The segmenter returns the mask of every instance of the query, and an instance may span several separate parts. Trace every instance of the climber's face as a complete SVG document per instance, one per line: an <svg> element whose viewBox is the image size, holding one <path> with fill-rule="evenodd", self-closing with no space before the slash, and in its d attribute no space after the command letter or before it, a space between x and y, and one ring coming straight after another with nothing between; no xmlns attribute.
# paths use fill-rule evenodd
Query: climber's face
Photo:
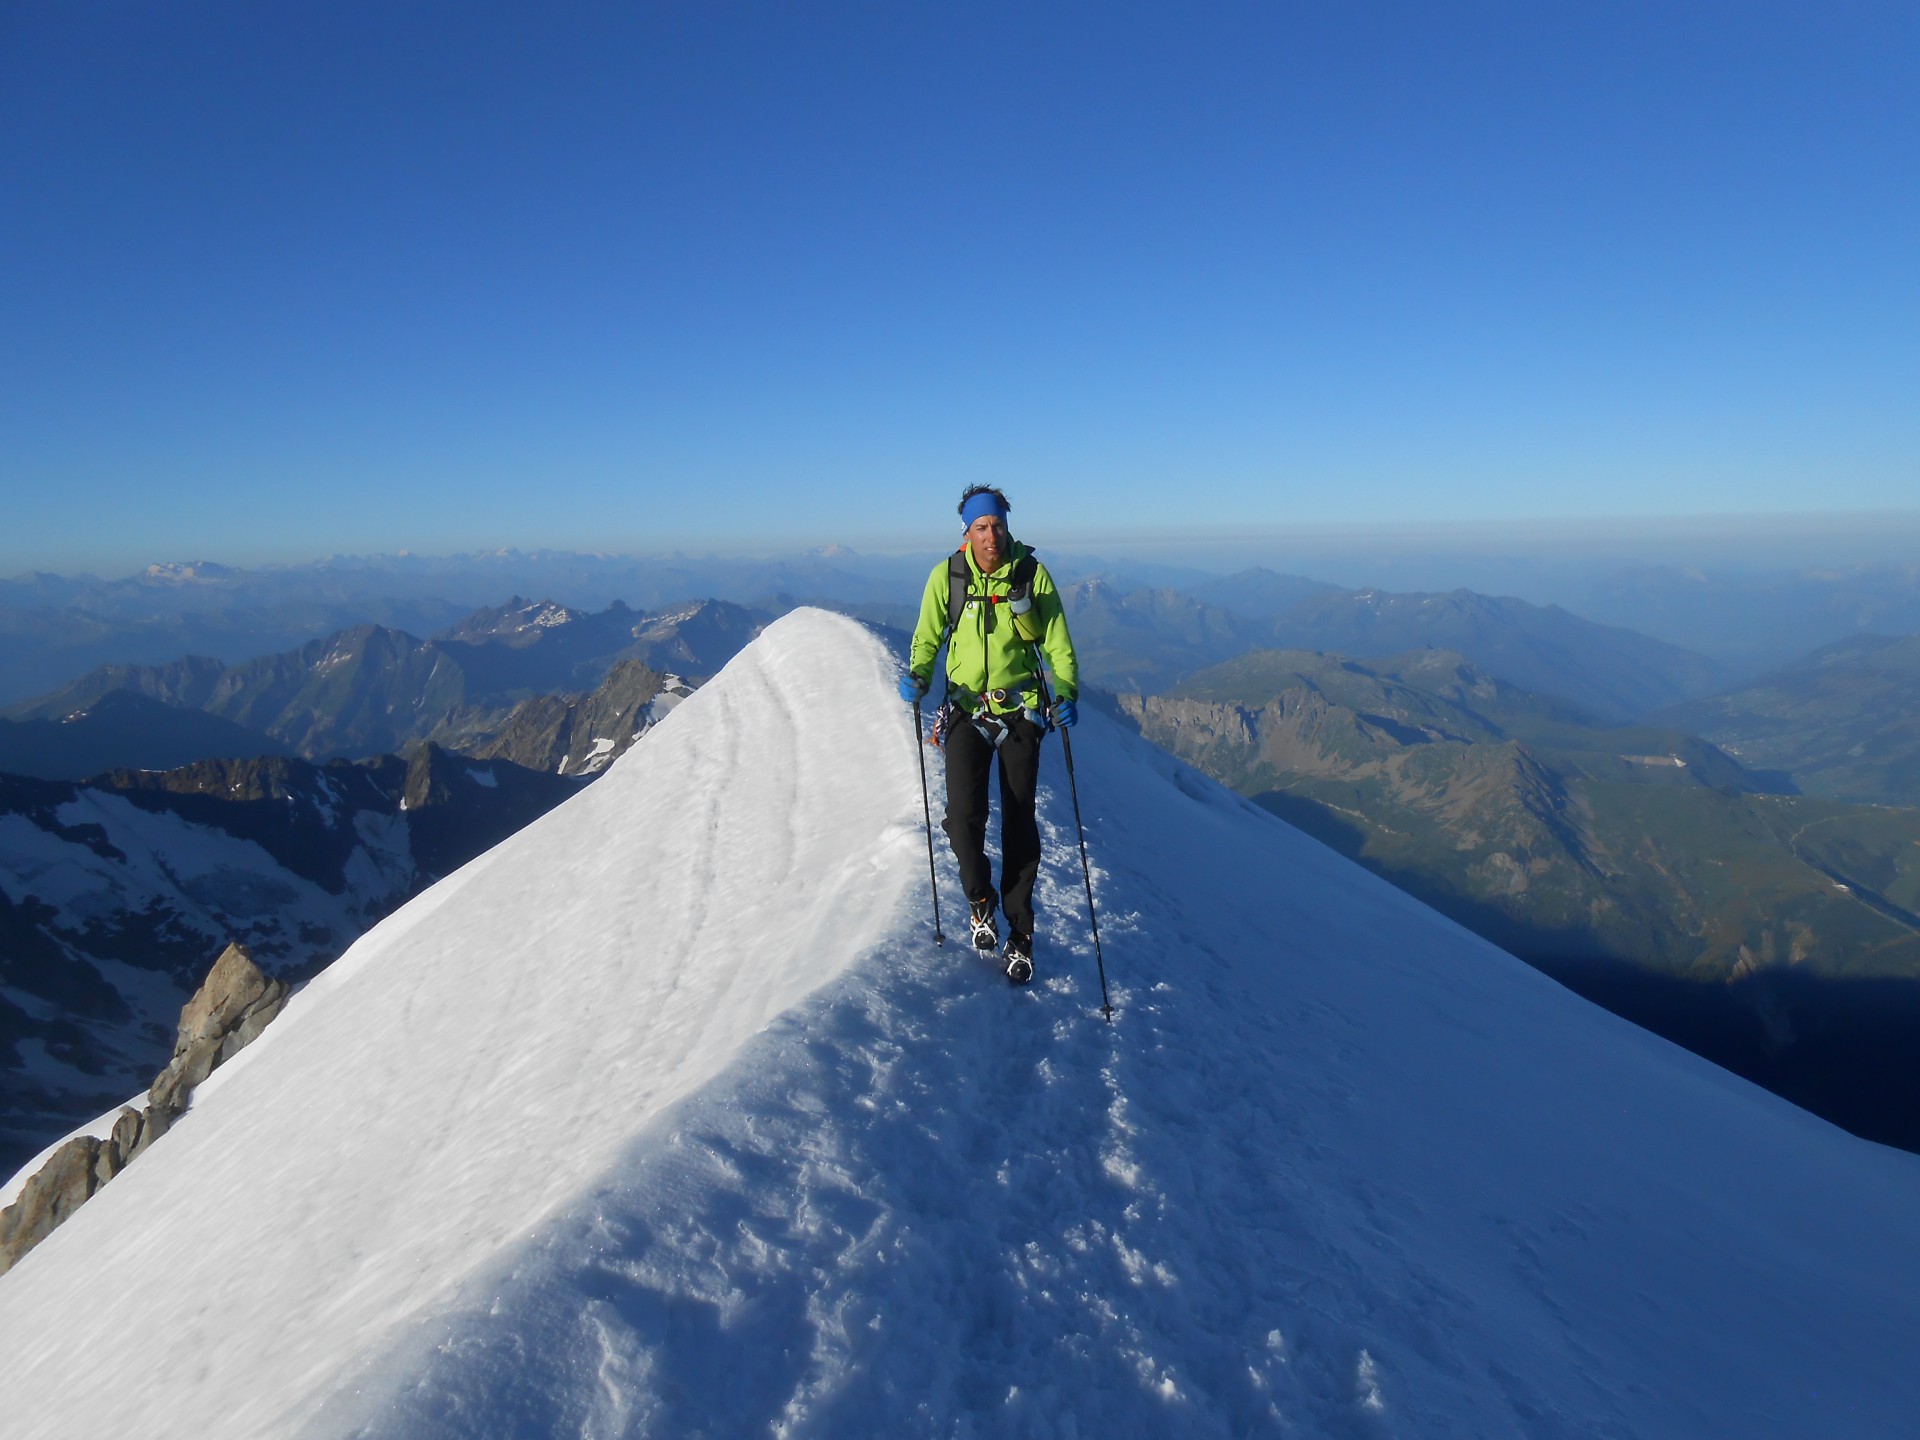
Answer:
<svg viewBox="0 0 1920 1440"><path fill-rule="evenodd" d="M1005 520L997 515L987 514L973 521L965 531L965 540L971 552L975 564L983 574L996 570L1004 563L1010 551L1010 536Z"/></svg>

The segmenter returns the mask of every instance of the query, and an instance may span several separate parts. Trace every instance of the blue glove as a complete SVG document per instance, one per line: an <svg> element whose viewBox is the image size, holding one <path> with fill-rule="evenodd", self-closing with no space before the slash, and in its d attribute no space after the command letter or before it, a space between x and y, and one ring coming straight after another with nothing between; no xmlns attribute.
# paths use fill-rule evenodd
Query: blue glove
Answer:
<svg viewBox="0 0 1920 1440"><path fill-rule="evenodd" d="M1071 728L1077 724L1077 709L1074 701L1070 699L1062 699L1055 702L1052 708L1053 723L1062 730Z"/></svg>
<svg viewBox="0 0 1920 1440"><path fill-rule="evenodd" d="M911 673L901 675L898 686L898 692L902 701L911 704L915 703L925 695L928 687L927 680Z"/></svg>

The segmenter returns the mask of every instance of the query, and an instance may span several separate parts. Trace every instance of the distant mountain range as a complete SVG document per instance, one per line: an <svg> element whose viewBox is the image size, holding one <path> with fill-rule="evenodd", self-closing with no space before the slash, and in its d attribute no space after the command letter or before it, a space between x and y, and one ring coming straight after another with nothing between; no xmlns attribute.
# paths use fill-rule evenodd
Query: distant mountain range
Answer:
<svg viewBox="0 0 1920 1440"><path fill-rule="evenodd" d="M1492 678L1456 654L1429 651L1369 664L1308 652L1268 652L1216 666L1164 695L1121 699L1145 735L1526 958L1608 956L1671 972L1726 979L1787 960L1815 971L1920 975L1920 845L1909 863L1897 847L1909 837L1920 843L1920 812L1886 812L1770 793L1768 784L1706 741L1677 730L1595 727L1563 705ZM1867 851L1890 858L1891 869L1862 863Z"/></svg>
<svg viewBox="0 0 1920 1440"><path fill-rule="evenodd" d="M1095 575L1067 587L1062 598L1084 681L1111 689L1159 690L1187 675L1263 643L1271 633L1270 623L1245 617L1172 589L1126 589L1106 578Z"/></svg>
<svg viewBox="0 0 1920 1440"><path fill-rule="evenodd" d="M297 980L331 961L374 920L574 793L578 782L497 760L474 761L425 745L407 762L393 757L318 765L288 757L206 762L164 772L115 772L79 785L0 775L0 1120L0 1171L9 1171L47 1141L141 1088L169 1055L178 1008L228 941L244 941L265 970Z"/></svg>
<svg viewBox="0 0 1920 1440"><path fill-rule="evenodd" d="M77 777L85 760L145 764L134 752L84 743L87 735L112 736L116 726L92 708L105 696L122 690L227 722L259 737L249 746L236 734L207 737L202 754L289 751L310 758L387 754L427 739L477 753L510 723L515 707L537 696L586 695L623 659L636 659L662 675L711 675L775 614L801 602L783 591L761 610L711 598L649 614L617 602L599 613L519 598L468 613L429 640L383 625L349 626L293 649L232 663L201 656L155 665L110 665L0 712L16 722L59 722L66 732L0 733L0 761L15 755L23 772ZM1561 701L1597 721L1617 723L1714 691L1726 676L1705 657L1635 633L1592 623L1561 609L1465 591L1421 595L1345 589L1253 569L1194 589L1127 587L1121 577L1093 574L1066 587L1067 608L1087 683L1155 694L1208 667L1261 648L1293 648L1375 657L1429 647L1459 653L1491 676ZM838 608L875 623L908 629L915 613L911 602L840 602ZM823 581L823 571L757 577ZM1207 594L1237 602L1239 610L1208 601ZM841 576L842 589L856 591L859 580ZM178 584L225 584L216 576Z"/></svg>
<svg viewBox="0 0 1920 1440"><path fill-rule="evenodd" d="M1251 618L1174 590L1123 590L1097 577L1069 587L1068 614L1085 675L1109 689L1157 692L1212 665L1257 648L1316 650L1363 656L1393 655L1424 647L1448 650L1515 685L1559 698L1598 719L1619 722L1717 688L1725 674L1707 658L1629 631L1593 624L1559 608L1459 591L1443 594L1391 594L1375 590L1341 591L1275 576L1237 576L1235 590L1265 592L1276 603L1298 588L1308 592L1283 612Z"/></svg>
<svg viewBox="0 0 1920 1440"><path fill-rule="evenodd" d="M711 595L766 609L778 595L797 601L843 605L916 596L928 561L862 556L832 547L807 554L765 559L590 555L570 552L506 550L479 555L335 557L315 563L250 570L203 561L154 565L137 575L115 580L38 574L0 581L0 705L50 691L97 665L162 664L191 653L234 665L261 655L292 650L339 631L368 624L428 637L507 594L547 595L577 610L597 613L619 602L650 610L670 609Z"/></svg>
<svg viewBox="0 0 1920 1440"><path fill-rule="evenodd" d="M116 582L74 582L44 575L0 583L0 703L13 702L51 689L100 664L160 663L191 653L233 664L261 654L295 648L316 637L359 624L377 624L422 634L433 634L475 607L431 597L405 600L352 588L344 596L320 592L289 595L222 580L196 581L152 574ZM170 572L203 567L153 567Z"/></svg>
<svg viewBox="0 0 1920 1440"><path fill-rule="evenodd" d="M1920 806L1920 634L1901 637L1862 635L1830 646L1735 691L1679 705L1661 713L1663 721L1698 731L1753 768L1776 771L1806 793L1859 802Z"/></svg>
<svg viewBox="0 0 1920 1440"><path fill-rule="evenodd" d="M158 664L192 653L233 665L366 623L428 637L507 594L544 595L578 611L599 612L618 602L654 611L710 596L779 615L799 604L817 604L906 629L921 585L941 550L937 545L919 554L866 556L839 546L769 558L619 555L507 550L457 556L353 556L251 570L204 561L154 565L137 575L113 580L38 574L0 581L0 705L49 691L100 664ZM1920 566L1909 564L1720 574L1659 565L1622 570L1596 583L1555 582L1543 566L1533 579L1581 616L1706 655L1742 679L1857 632L1920 633ZM1245 621L1273 620L1317 596L1354 593L1326 582L1256 567L1226 577L1138 556L1121 560L1054 550L1040 537L1043 557L1063 585L1094 577L1117 593L1165 589ZM1258 642L1364 651L1333 633L1317 638L1275 633ZM1396 573L1383 555L1381 575Z"/></svg>
<svg viewBox="0 0 1920 1440"><path fill-rule="evenodd" d="M1230 611L1250 619L1273 619L1293 610L1305 602L1347 592L1340 586L1296 575L1279 573L1262 567L1252 567L1227 576L1183 583L1172 587L1203 604Z"/></svg>
<svg viewBox="0 0 1920 1440"><path fill-rule="evenodd" d="M1401 594L1365 590L1310 599L1277 619L1274 633L1281 648L1308 648L1362 656L1391 656L1420 647L1456 651L1480 669L1520 687L1569 702L1601 720L1617 722L1634 719L1661 705L1711 692L1723 681L1725 672L1706 657L1631 631L1596 624L1555 606L1538 606L1510 597L1489 597L1462 590L1441 594Z"/></svg>
<svg viewBox="0 0 1920 1440"><path fill-rule="evenodd" d="M1862 564L1810 569L1714 574L1684 567L1652 566L1625 570L1581 596L1580 611L1599 620L1656 635L1714 657L1744 678L1788 665L1812 651L1864 632L1894 636L1920 633L1920 563Z"/></svg>
<svg viewBox="0 0 1920 1440"><path fill-rule="evenodd" d="M230 665L194 656L159 666L104 666L51 694L10 707L13 734L0 734L0 746L57 753L55 726L76 726L101 744L68 746L73 764L122 753L113 763L134 764L133 751L112 752L126 728L113 726L98 708L109 696L130 693L176 711L199 712L228 728L171 722L180 735L220 747L214 754L292 752L307 758L359 758L400 751L428 739L464 751L497 753L496 737L509 731L523 737L535 720L516 714L529 701L593 692L621 662L637 662L604 703L636 712L670 686L669 675L706 676L718 670L770 617L723 601L700 601L653 615L616 605L595 615L519 599L474 613L433 641L376 625L357 626L290 651Z"/></svg>

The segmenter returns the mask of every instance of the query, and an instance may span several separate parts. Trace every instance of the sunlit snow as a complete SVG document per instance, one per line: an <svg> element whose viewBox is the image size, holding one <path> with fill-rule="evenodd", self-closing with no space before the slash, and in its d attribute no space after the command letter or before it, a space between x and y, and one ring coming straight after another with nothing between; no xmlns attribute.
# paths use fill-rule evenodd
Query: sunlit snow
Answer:
<svg viewBox="0 0 1920 1440"><path fill-rule="evenodd" d="M1093 713L1073 735L1117 1023L1102 1022L1061 753L1048 741L1036 985L1016 991L962 945L932 946L915 743L884 646L850 621L802 609L780 620L587 790L381 923L203 1088L177 1128L0 1283L8 1436L1584 1436L1869 1437L1904 1433L1920 1405L1908 1349L1920 1326L1920 1159L1863 1143L1600 1012ZM942 842L940 871L949 928L962 901Z"/></svg>

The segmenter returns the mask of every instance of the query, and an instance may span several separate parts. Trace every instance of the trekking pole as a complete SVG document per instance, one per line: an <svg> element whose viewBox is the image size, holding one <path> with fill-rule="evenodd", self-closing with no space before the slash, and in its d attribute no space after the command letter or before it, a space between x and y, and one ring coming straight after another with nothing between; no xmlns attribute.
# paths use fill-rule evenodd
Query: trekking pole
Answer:
<svg viewBox="0 0 1920 1440"><path fill-rule="evenodd" d="M941 929L933 843L931 837L930 803L928 791L921 724L922 716L920 699L916 698L914 705L914 729L915 749L919 762L929 863L930 890L932 897L934 924L934 941L936 946L943 945L944 937Z"/></svg>
<svg viewBox="0 0 1920 1440"><path fill-rule="evenodd" d="M1109 1024L1113 1022L1113 1009L1109 999L1102 952L1097 925L1097 915L1090 877L1090 868L1077 790L1069 731L1061 726L1060 731L1069 782L1088 905L1091 931L1102 994L1103 1012ZM1044 674L1038 667L1036 654L1036 671L1041 697L1051 721L1053 703Z"/></svg>
<svg viewBox="0 0 1920 1440"><path fill-rule="evenodd" d="M1103 1011L1109 1024L1113 1022L1113 1009L1109 1000L1102 953L1097 924L1097 916L1091 884L1090 871L1083 825L1078 800L1069 732L1062 727L1061 732L1064 755L1068 773L1084 879L1089 908L1090 924L1102 992Z"/></svg>

